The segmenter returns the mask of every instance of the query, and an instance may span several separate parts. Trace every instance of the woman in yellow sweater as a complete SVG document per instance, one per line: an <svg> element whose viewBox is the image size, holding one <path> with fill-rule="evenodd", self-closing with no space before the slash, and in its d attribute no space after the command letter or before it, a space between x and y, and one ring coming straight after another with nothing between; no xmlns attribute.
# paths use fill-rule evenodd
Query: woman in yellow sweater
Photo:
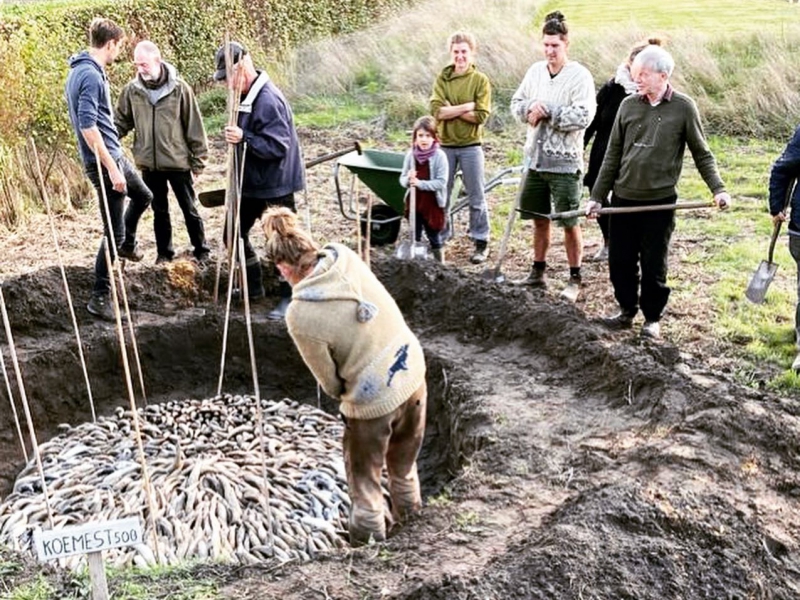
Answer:
<svg viewBox="0 0 800 600"><path fill-rule="evenodd" d="M292 299L286 314L287 328L303 359L327 395L338 400L345 424L343 441L344 457L352 505L349 523L351 544L365 543L371 537L377 541L385 539L388 526L422 507L416 461L424 434L427 392L425 378L425 361L420 343L408 327L393 298L360 258L344 245L332 243L321 248L298 224L296 215L286 208L270 208L264 219L267 254L293 288ZM380 479L384 461L388 471L392 513L385 511Z"/></svg>

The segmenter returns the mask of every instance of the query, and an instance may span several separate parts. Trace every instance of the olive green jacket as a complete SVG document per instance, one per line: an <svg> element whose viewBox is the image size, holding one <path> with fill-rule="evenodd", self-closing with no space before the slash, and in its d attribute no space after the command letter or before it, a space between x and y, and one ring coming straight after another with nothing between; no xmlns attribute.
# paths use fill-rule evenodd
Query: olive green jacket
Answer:
<svg viewBox="0 0 800 600"><path fill-rule="evenodd" d="M191 171L197 174L204 169L208 154L208 142L199 107L191 87L179 76L172 65L162 62L168 73L167 83L155 90L147 89L138 75L124 87L117 103L115 115L115 124L121 138L134 129L133 154L135 165L141 169L160 171Z"/></svg>
<svg viewBox="0 0 800 600"><path fill-rule="evenodd" d="M477 122L473 123L460 118L438 121L437 131L441 145L448 147L464 147L482 143L483 125L489 118L491 111L491 87L488 77L471 64L464 74L456 74L454 65L450 64L442 70L435 83L430 101L431 114L435 117L442 106L455 106L469 102L475 102L474 114Z"/></svg>

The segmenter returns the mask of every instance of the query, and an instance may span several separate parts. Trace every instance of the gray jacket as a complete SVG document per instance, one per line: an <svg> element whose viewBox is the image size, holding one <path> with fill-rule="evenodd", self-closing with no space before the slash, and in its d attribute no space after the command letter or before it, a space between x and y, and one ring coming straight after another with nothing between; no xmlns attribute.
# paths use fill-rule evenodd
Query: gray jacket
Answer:
<svg viewBox="0 0 800 600"><path fill-rule="evenodd" d="M446 192L449 167L447 157L441 148L429 159L430 167L430 178L427 180L419 180L417 187L418 190L431 191L435 192L438 206L444 208L447 204ZM400 178L400 183L404 188L408 188L408 174L410 170L414 169L415 165L412 150L406 153L402 172Z"/></svg>

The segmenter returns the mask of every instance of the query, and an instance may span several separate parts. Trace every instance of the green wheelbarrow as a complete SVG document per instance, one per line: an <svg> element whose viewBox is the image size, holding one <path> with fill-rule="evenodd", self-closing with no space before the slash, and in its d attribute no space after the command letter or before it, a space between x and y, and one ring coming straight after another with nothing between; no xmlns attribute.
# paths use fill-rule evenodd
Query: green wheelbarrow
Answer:
<svg viewBox="0 0 800 600"><path fill-rule="evenodd" d="M355 177L359 180L377 196L382 202L374 204L371 209L369 245L378 246L390 244L397 240L401 226L401 222L404 211L404 201L407 190L401 186L399 181L404 161L404 153L378 150L362 150L362 152L353 151L339 158L334 166L334 181L339 205L342 215L349 220L359 220L362 235L366 236L368 217L366 212L361 213L357 210L358 200L355 190ZM340 175L341 165L353 174L349 194L343 193Z"/></svg>

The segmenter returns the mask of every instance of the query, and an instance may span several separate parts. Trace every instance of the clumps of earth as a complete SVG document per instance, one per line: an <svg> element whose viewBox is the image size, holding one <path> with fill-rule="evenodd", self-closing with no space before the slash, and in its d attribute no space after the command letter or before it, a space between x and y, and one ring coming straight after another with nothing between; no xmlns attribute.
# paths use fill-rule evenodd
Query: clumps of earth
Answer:
<svg viewBox="0 0 800 600"><path fill-rule="evenodd" d="M426 351L430 397L426 437L419 463L425 506L419 515L397 530L387 542L354 550L343 544L313 555L308 544L293 562L255 552L256 563L238 568L214 567L224 597L445 599L449 600L662 598L800 598L800 434L797 399L739 385L733 373L721 372L663 342L642 341L632 332L611 334L550 292L539 293L483 280L476 275L431 262L395 261L388 252L374 254L372 267L396 299ZM187 397L210 398L218 375L224 312L211 302L214 272L200 268L172 288L167 271L141 268L128 272L144 376L150 407ZM90 419L63 302L56 293L58 272L46 269L3 283L36 423L42 441L58 436L61 422L80 430ZM318 406L331 417L309 412L320 425L307 434L317 445L327 429L331 439L327 465L340 454L336 402L321 396L282 326L265 319L271 302L254 308L253 329L262 397L288 398L282 410L301 412ZM120 349L112 328L80 316L99 415L110 419L126 395L120 368ZM238 307L231 321L224 386L229 399L253 393L245 318ZM172 450L167 468L184 461L177 473L195 474L197 489L222 498L233 478L191 463L183 432L159 442ZM0 412L0 450L7 495L24 465L9 410ZM74 268L68 272L76 296L91 289L90 270ZM324 487L325 478L305 480L343 513L345 497ZM309 468L340 482L340 471L308 463L287 486L296 490ZM231 452L256 440L229 436L222 469L233 469ZM300 530L340 534L341 522L330 530L300 521ZM296 454L274 473L297 468L300 452ZM251 464L252 496L254 503L259 469ZM277 462L285 448L276 446L267 455ZM181 517L169 523L173 529L191 525ZM294 419L302 434L309 420ZM204 486L203 474L215 474Z"/></svg>

